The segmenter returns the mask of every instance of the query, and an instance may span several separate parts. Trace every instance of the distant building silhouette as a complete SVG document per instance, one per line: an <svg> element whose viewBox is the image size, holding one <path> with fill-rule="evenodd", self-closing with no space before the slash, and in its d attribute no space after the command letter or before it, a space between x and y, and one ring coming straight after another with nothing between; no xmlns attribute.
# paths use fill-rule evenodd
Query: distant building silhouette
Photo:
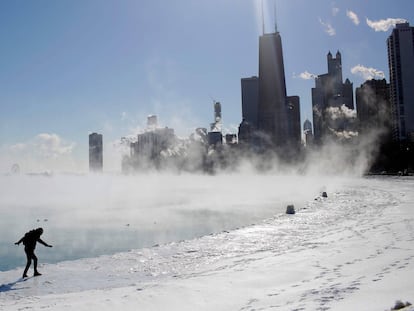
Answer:
<svg viewBox="0 0 414 311"><path fill-rule="evenodd" d="M211 147L212 146L216 147L223 144L223 136L221 132L215 131L213 132L208 132L208 143Z"/></svg>
<svg viewBox="0 0 414 311"><path fill-rule="evenodd" d="M403 141L414 142L414 38L414 27L410 27L409 22L396 25L391 34L387 40L390 84L390 100L392 105L393 125L393 139L396 141Z"/></svg>
<svg viewBox="0 0 414 311"><path fill-rule="evenodd" d="M222 127L221 121L222 119L221 110L221 106L220 102L218 102L214 101L214 120L215 121L210 124L210 132L207 133L209 147L210 146L211 146L215 147L223 144L223 136L221 131Z"/></svg>
<svg viewBox="0 0 414 311"><path fill-rule="evenodd" d="M220 102L218 102L214 101L214 122L210 124L210 130L213 132L221 132L222 128L222 119L221 110L221 106Z"/></svg>
<svg viewBox="0 0 414 311"><path fill-rule="evenodd" d="M316 143L321 143L323 139L328 137L335 138L344 137L343 133L351 131L351 120L347 117L351 114L349 110L354 110L353 93L353 85L347 78L343 84L342 71L342 62L339 50L334 59L330 51L327 56L328 73L319 75L315 80L315 86L312 90L313 121L314 125L314 137Z"/></svg>
<svg viewBox="0 0 414 311"><path fill-rule="evenodd" d="M242 119L244 120L252 126L257 129L258 123L258 111L259 89L259 78L256 76L248 78L241 78L242 112Z"/></svg>
<svg viewBox="0 0 414 311"><path fill-rule="evenodd" d="M149 115L147 118L147 129L149 130L153 130L157 128L158 126L158 120L156 115Z"/></svg>
<svg viewBox="0 0 414 311"><path fill-rule="evenodd" d="M311 121L308 120L310 119L306 119L303 125L304 132L305 131L310 131L308 132L313 133L313 129Z"/></svg>
<svg viewBox="0 0 414 311"><path fill-rule="evenodd" d="M365 82L358 88L356 88L356 97L357 115L359 123L359 132L362 134L366 133L371 130L377 130L390 134L392 121L391 115L390 92L390 86L385 79L379 80L372 79Z"/></svg>
<svg viewBox="0 0 414 311"><path fill-rule="evenodd" d="M288 132L287 139L289 146L288 146L292 151L296 151L300 148L301 142L301 132L300 109L300 100L299 96L287 96L287 100Z"/></svg>
<svg viewBox="0 0 414 311"><path fill-rule="evenodd" d="M307 119L306 119L303 125L304 136L305 140L305 146L308 147L312 145L313 141L313 134L312 123Z"/></svg>
<svg viewBox="0 0 414 311"><path fill-rule="evenodd" d="M398 149L392 142L392 122L390 96L390 87L385 79L379 80L372 79L365 82L358 88L356 88L356 100L358 123L358 128L359 136L363 139L368 138L374 148L372 154L374 158L370 168L371 172L380 172L389 170L394 166L393 161L397 160Z"/></svg>
<svg viewBox="0 0 414 311"><path fill-rule="evenodd" d="M157 165L157 159L161 156L161 152L166 150L172 146L173 146L175 138L174 130L166 127L167 128L157 128L138 135L136 142L131 143L131 157L135 162L138 166L143 167L151 166L153 164Z"/></svg>
<svg viewBox="0 0 414 311"><path fill-rule="evenodd" d="M102 135L97 133L93 133L89 135L89 167L90 171L98 172L103 170L103 144Z"/></svg>
<svg viewBox="0 0 414 311"><path fill-rule="evenodd" d="M237 143L237 135L235 134L226 134L225 136L225 140L227 145L236 145Z"/></svg>
<svg viewBox="0 0 414 311"><path fill-rule="evenodd" d="M251 146L253 143L253 137L255 129L249 122L244 119L243 119L240 125L239 124L238 137L238 141L240 145L247 146Z"/></svg>

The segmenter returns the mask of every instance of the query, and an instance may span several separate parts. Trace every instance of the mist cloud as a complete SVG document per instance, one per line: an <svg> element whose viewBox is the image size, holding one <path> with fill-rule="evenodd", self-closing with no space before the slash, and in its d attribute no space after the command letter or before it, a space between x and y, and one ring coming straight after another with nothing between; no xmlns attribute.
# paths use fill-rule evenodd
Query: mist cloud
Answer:
<svg viewBox="0 0 414 311"><path fill-rule="evenodd" d="M121 120L124 121L128 119L128 113L124 111L122 112L121 113Z"/></svg>
<svg viewBox="0 0 414 311"><path fill-rule="evenodd" d="M328 22L323 22L321 18L319 18L319 22L323 27L325 32L330 36L334 36L336 35L336 31L334 27Z"/></svg>
<svg viewBox="0 0 414 311"><path fill-rule="evenodd" d="M318 195L324 186L334 187L336 177L314 179L301 176L277 176L270 174L259 174L247 172L236 174L221 174L216 176L191 174L181 174L173 175L165 173L141 174L130 176L109 174L89 175L62 175L56 174L47 178L42 176L0 176L0 207L2 214L0 221L0 233L5 241L16 241L20 234L40 225L45 228L45 239L56 247L55 255L61 260L72 258L95 256L106 253L112 253L122 250L135 249L209 234L248 225L285 212L287 204L294 204L297 208ZM23 255L10 242L9 249L15 252L16 259Z"/></svg>
<svg viewBox="0 0 414 311"><path fill-rule="evenodd" d="M155 56L147 61L145 73L147 78L148 87L152 94L149 102L151 110L139 114L144 115L148 115L152 114L160 116L162 115L167 117L159 120L159 126L167 126L174 129L176 135L187 135L190 129L194 129L201 123L195 112L192 109L193 103L187 95L179 93L177 85L181 83L180 80L182 69L178 63L172 59L166 59Z"/></svg>
<svg viewBox="0 0 414 311"><path fill-rule="evenodd" d="M401 18L389 18L381 20L375 21L369 20L371 19L366 18L366 22L369 27L373 29L377 32L381 31L385 32L389 30L390 28L395 27L396 24L406 22L406 20Z"/></svg>
<svg viewBox="0 0 414 311"><path fill-rule="evenodd" d="M343 104L342 106L338 107L329 107L326 109L326 113L327 111L329 117L333 120L341 119L345 118L350 119L355 119L356 117L356 111L352 109L350 109L346 106Z"/></svg>
<svg viewBox="0 0 414 311"><path fill-rule="evenodd" d="M348 17L355 25L359 25L360 22L357 14L352 11L348 10L347 10L346 14Z"/></svg>
<svg viewBox="0 0 414 311"><path fill-rule="evenodd" d="M41 157L46 158L58 158L59 156L71 154L76 143L66 142L59 136L57 134L41 133L28 142L22 143L18 143L14 145L10 146L10 151L16 153L22 152L29 153L33 153Z"/></svg>
<svg viewBox="0 0 414 311"><path fill-rule="evenodd" d="M359 64L351 68L351 73L354 74L362 76L365 80L370 80L376 78L380 79L384 79L386 77L385 76L384 72L374 68L370 67L366 67L362 65Z"/></svg>
<svg viewBox="0 0 414 311"><path fill-rule="evenodd" d="M359 133L356 131L350 131L346 130L338 131L330 128L331 132L340 140L348 140L355 137L358 137Z"/></svg>
<svg viewBox="0 0 414 311"><path fill-rule="evenodd" d="M63 168L68 169L79 169L75 163L73 158L73 154L76 144L65 140L55 133L42 133L25 142L22 142L11 145L5 145L0 148L1 169L4 171L9 171L9 168L15 163L19 164L24 171L54 170Z"/></svg>
<svg viewBox="0 0 414 311"><path fill-rule="evenodd" d="M309 80L314 79L318 77L318 75L308 72L309 71L305 71L301 73L298 76L294 75L295 78L299 78L305 80Z"/></svg>

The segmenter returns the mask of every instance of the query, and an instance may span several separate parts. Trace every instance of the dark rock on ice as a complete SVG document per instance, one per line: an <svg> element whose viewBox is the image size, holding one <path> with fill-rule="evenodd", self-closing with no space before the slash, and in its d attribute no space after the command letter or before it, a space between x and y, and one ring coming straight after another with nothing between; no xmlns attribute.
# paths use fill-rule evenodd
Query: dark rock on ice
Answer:
<svg viewBox="0 0 414 311"><path fill-rule="evenodd" d="M400 310L405 308L406 307L411 306L411 303L410 302L406 302L405 305L402 301L398 300L397 300L394 307L390 310Z"/></svg>
<svg viewBox="0 0 414 311"><path fill-rule="evenodd" d="M295 214L295 210L294 205L288 205L286 209L286 214Z"/></svg>

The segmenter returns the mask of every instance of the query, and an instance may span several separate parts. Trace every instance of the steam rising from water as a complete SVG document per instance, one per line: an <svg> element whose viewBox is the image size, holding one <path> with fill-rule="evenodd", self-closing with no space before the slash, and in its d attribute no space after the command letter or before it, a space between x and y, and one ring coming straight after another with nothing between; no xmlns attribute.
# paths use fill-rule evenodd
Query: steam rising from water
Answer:
<svg viewBox="0 0 414 311"><path fill-rule="evenodd" d="M334 186L333 177L328 180L308 178L303 176L266 174L262 175L246 172L242 173L212 176L184 174L180 175L160 174L152 174L131 176L113 175L96 175L86 176L56 175L51 177L35 176L0 176L0 208L2 215L0 222L0 234L2 238L0 244L1 270L24 265L25 260L23 250L13 244L28 230L42 226L45 230L42 239L55 246L52 250L39 246L36 250L43 262L51 262L100 255L118 251L151 246L155 244L186 239L256 223L263 219L284 213L287 204L293 204L297 207L318 195L321 191Z"/></svg>
<svg viewBox="0 0 414 311"><path fill-rule="evenodd" d="M70 259L89 257L191 238L247 225L284 213L288 204L293 204L298 208L324 191L331 192L352 177L361 176L369 167L375 155L379 130L360 135L353 142L328 143L307 152L306 157L291 166L275 158L260 157L241 160L236 167L224 172L217 171L215 175L167 173L140 173L129 176L113 174L87 175L66 175L36 176L22 175L0 176L0 237L0 271L24 265L25 261L23 250L13 244L27 231L40 226L45 229L42 239L53 245L54 249L46 249L40 245L37 250L42 262L53 262ZM256 169L261 167L260 174Z"/></svg>

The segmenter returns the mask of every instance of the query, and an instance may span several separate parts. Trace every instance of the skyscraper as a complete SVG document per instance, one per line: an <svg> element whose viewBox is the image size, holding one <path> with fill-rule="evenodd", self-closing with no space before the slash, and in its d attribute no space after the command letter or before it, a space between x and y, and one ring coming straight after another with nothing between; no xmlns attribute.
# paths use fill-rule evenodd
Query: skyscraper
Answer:
<svg viewBox="0 0 414 311"><path fill-rule="evenodd" d="M287 140L292 151L297 151L301 144L301 139L300 104L300 100L299 96L288 96L286 100L287 104L288 129Z"/></svg>
<svg viewBox="0 0 414 311"><path fill-rule="evenodd" d="M102 171L103 169L103 147L102 134L93 133L89 135L89 167L90 171L96 171L94 172Z"/></svg>
<svg viewBox="0 0 414 311"><path fill-rule="evenodd" d="M291 154L298 151L301 144L300 119L300 100L298 96L291 96L287 97L286 88L284 67L282 43L280 34L275 23L275 31L272 33L265 33L263 24L263 33L259 38L259 77L245 78L241 80L242 90L242 102L243 120L239 128L239 142L253 145L254 149L259 151L268 150L275 151L280 155L290 158Z"/></svg>
<svg viewBox="0 0 414 311"><path fill-rule="evenodd" d="M307 119L306 119L303 125L304 134L305 138L305 143L306 147L310 147L312 145L313 141L313 136L312 123Z"/></svg>
<svg viewBox="0 0 414 311"><path fill-rule="evenodd" d="M350 111L354 109L353 94L353 85L347 78L343 84L341 53L337 51L335 59L329 51L327 57L328 69L328 73L320 75L315 79L315 86L312 90L312 99L314 131L314 138L316 143L321 143L324 137L343 137L342 133L349 130L349 121L346 116L350 115Z"/></svg>
<svg viewBox="0 0 414 311"><path fill-rule="evenodd" d="M242 119L249 124L255 128L257 128L258 122L258 110L259 88L259 79L257 76L253 76L249 78L242 78L241 81L242 108Z"/></svg>
<svg viewBox="0 0 414 311"><path fill-rule="evenodd" d="M414 27L410 27L409 22L396 25L391 34L387 40L390 84L390 99L392 107L393 123L393 139L396 141L403 141L414 142L414 53Z"/></svg>
<svg viewBox="0 0 414 311"><path fill-rule="evenodd" d="M304 132L308 132L313 133L313 129L312 124L307 118L304 122L303 127Z"/></svg>
<svg viewBox="0 0 414 311"><path fill-rule="evenodd" d="M214 122L210 124L210 132L208 132L208 137L209 145L215 146L220 145L222 144L223 136L221 131L222 131L221 127L222 127L221 121L222 117L221 112L221 106L220 102L218 102L214 101Z"/></svg>
<svg viewBox="0 0 414 311"><path fill-rule="evenodd" d="M155 130L158 126L158 121L156 120L158 120L156 115L151 115L147 116L147 129L150 130Z"/></svg>
<svg viewBox="0 0 414 311"><path fill-rule="evenodd" d="M259 91L258 114L258 130L268 137L267 143L276 147L283 146L288 134L288 118L286 97L286 89L283 56L281 37L279 32L276 29L274 33L263 34L259 39Z"/></svg>
<svg viewBox="0 0 414 311"><path fill-rule="evenodd" d="M387 83L385 79L379 80L372 79L365 82L358 88L356 88L356 97L357 115L359 122L359 130L362 134L367 132L370 130L377 130L389 132L391 129L391 123L392 119L391 116L389 84Z"/></svg>

